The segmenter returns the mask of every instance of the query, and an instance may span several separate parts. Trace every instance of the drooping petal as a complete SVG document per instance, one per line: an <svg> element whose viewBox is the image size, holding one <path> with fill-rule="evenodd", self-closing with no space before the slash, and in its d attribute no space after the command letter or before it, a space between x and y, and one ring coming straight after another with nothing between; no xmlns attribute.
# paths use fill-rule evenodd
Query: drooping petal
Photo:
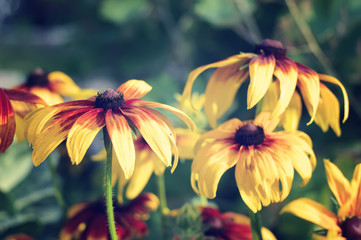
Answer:
<svg viewBox="0 0 361 240"><path fill-rule="evenodd" d="M171 144L169 139L173 138L175 143L175 137L172 132L169 128L162 120L145 109L137 108L135 107L130 109L124 109L123 112L131 121L139 131L142 136L149 146L158 156L162 160L166 166L171 166L171 162L172 152Z"/></svg>
<svg viewBox="0 0 361 240"><path fill-rule="evenodd" d="M308 110L311 117L310 121L307 123L308 125L312 123L315 117L319 101L320 95L320 82L318 74L313 70L300 63L296 63L298 70L298 80L297 85L302 95L305 104Z"/></svg>
<svg viewBox="0 0 361 240"><path fill-rule="evenodd" d="M187 125L190 129L194 130L196 129L196 125L194 123L191 118L188 117L185 113L178 109L167 105L154 102L146 101L138 99L139 100L127 101L126 104L128 105L140 107L150 107L161 108L166 110L174 114L187 124Z"/></svg>
<svg viewBox="0 0 361 240"><path fill-rule="evenodd" d="M300 95L295 91L288 106L284 112L280 122L285 130L290 132L295 131L298 129L299 122L302 114L302 104Z"/></svg>
<svg viewBox="0 0 361 240"><path fill-rule="evenodd" d="M16 125L15 124L15 115L13 109L7 96L5 91L4 90L0 88L0 120L0 153L4 153L6 149L10 146L13 141L13 137L14 139Z"/></svg>
<svg viewBox="0 0 361 240"><path fill-rule="evenodd" d="M195 155L195 153L194 148L201 135L201 133L196 132L185 129L178 128L174 130L177 132L176 137L176 143L178 150L180 158L185 159L193 159Z"/></svg>
<svg viewBox="0 0 361 240"><path fill-rule="evenodd" d="M328 185L340 206L344 205L348 199L352 196L350 191L351 186L349 182L344 176L337 166L328 160L324 158L324 163L328 184Z"/></svg>
<svg viewBox="0 0 361 240"><path fill-rule="evenodd" d="M82 160L87 150L93 141L98 132L104 127L105 123L105 117L102 109L94 109L84 114L75 121L68 134L66 145L67 149L70 159L73 164L79 164Z"/></svg>
<svg viewBox="0 0 361 240"><path fill-rule="evenodd" d="M256 105L262 98L265 94L268 89L270 84L272 81L273 74L275 69L276 61L275 57L272 55L267 56L265 55L260 55L257 57L252 59L249 65L249 73L251 81L248 88L247 97L247 109L250 109Z"/></svg>
<svg viewBox="0 0 361 240"><path fill-rule="evenodd" d="M213 63L199 67L193 70L189 75L184 89L180 103L181 105L181 110L183 102L188 101L192 104L190 105L193 106L191 100L192 87L194 83L194 82L201 73L208 69L213 68L221 68L229 66L239 62L248 60L254 56L251 54L237 54L239 55L234 55L226 59Z"/></svg>
<svg viewBox="0 0 361 240"><path fill-rule="evenodd" d="M319 74L319 79L323 81L332 83L340 87L342 91L344 99L344 114L343 123L347 120L349 113L349 102L348 95L345 88L344 87L341 82L337 79L331 76L326 75L322 74Z"/></svg>
<svg viewBox="0 0 361 240"><path fill-rule="evenodd" d="M59 71L55 71L48 74L48 79L54 91L63 96L70 97L72 98L77 96L77 95L81 90L74 82L69 76L64 73Z"/></svg>
<svg viewBox="0 0 361 240"><path fill-rule="evenodd" d="M277 117L281 115L285 110L289 104L295 90L297 82L297 66L292 60L288 58L281 59L283 60L278 59L274 70L274 74L280 83L280 95L277 103L272 113L271 118Z"/></svg>
<svg viewBox="0 0 361 240"><path fill-rule="evenodd" d="M16 130L15 135L18 142L23 142L25 140L25 136L26 122L24 119L15 114Z"/></svg>
<svg viewBox="0 0 361 240"><path fill-rule="evenodd" d="M116 91L119 93L122 93L125 100L127 100L137 98L141 98L151 91L152 87L144 81L142 80L138 80L132 79L134 80L129 80L121 85Z"/></svg>
<svg viewBox="0 0 361 240"><path fill-rule="evenodd" d="M301 218L311 222L325 229L330 230L335 230L338 232L342 232L338 225L338 219L336 215L322 205L310 199L304 198L300 198L289 203L284 207L282 209L280 213L282 214L287 212L297 216Z"/></svg>
<svg viewBox="0 0 361 240"><path fill-rule="evenodd" d="M192 185L193 189L197 192L198 190L203 195L208 198L214 198L216 195L217 187L221 177L226 171L235 165L239 158L239 149L238 145L232 145L227 142L218 142L216 143L209 143L204 147L199 150L195 157L193 162L191 171L192 177ZM195 182L198 181L198 184ZM198 177L194 176L198 175Z"/></svg>
<svg viewBox="0 0 361 240"><path fill-rule="evenodd" d="M205 101L204 106L206 115L210 125L213 128L217 127L217 120L226 112L233 102L235 96L242 83L247 79L248 75L248 71L244 69L240 71L239 68L241 66L240 62L226 67L219 68L214 72L209 81L206 88L205 95Z"/></svg>
<svg viewBox="0 0 361 240"><path fill-rule="evenodd" d="M39 166L47 157L62 141L66 139L69 132L72 126L77 119L86 112L92 110L89 108L82 108L70 112L61 117L55 121L50 125L43 130L35 139L33 146L33 152L32 156L34 165Z"/></svg>
<svg viewBox="0 0 361 240"><path fill-rule="evenodd" d="M118 160L120 166L124 172L125 178L128 179L132 176L134 170L135 158L135 154L133 138L131 129L125 117L117 110L108 110L105 117L107 130L111 140L113 147L115 153Z"/></svg>
<svg viewBox="0 0 361 240"><path fill-rule="evenodd" d="M26 103L38 104L46 106L47 105L42 99L35 95L29 92L19 91L11 89L3 89L3 90L10 100L28 102Z"/></svg>
<svg viewBox="0 0 361 240"><path fill-rule="evenodd" d="M351 181L351 186L353 194L353 199L354 209L354 216L361 217L361 164L358 164L355 169L354 172L353 177Z"/></svg>

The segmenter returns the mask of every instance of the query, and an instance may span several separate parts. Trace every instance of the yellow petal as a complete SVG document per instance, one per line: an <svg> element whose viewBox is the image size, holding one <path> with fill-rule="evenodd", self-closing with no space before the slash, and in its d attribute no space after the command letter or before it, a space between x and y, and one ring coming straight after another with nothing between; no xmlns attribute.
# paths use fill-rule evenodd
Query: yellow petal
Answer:
<svg viewBox="0 0 361 240"><path fill-rule="evenodd" d="M268 229L264 227L262 227L261 230L262 238L265 240L277 240L273 233Z"/></svg>
<svg viewBox="0 0 361 240"><path fill-rule="evenodd" d="M174 130L177 132L176 137L176 143L178 150L180 158L185 159L193 159L195 155L195 153L194 148L201 135L200 133L192 131L185 129L178 128Z"/></svg>
<svg viewBox="0 0 361 240"><path fill-rule="evenodd" d="M226 59L213 63L199 67L193 70L189 75L183 92L181 102L180 100L181 108L182 110L183 106L182 106L184 102L189 101L192 105L191 99L192 87L196 79L201 73L210 68L221 68L229 66L241 61L243 61L252 58L252 54L237 54L239 55L234 55Z"/></svg>
<svg viewBox="0 0 361 240"><path fill-rule="evenodd" d="M266 134L268 133L269 134L273 132L273 131L277 126L279 122L279 117L271 118L271 114L268 112L260 112L256 117L254 121L255 124L259 126L262 126Z"/></svg>
<svg viewBox="0 0 361 240"><path fill-rule="evenodd" d="M327 82L329 82L335 84L341 88L343 94L344 100L344 114L343 123L347 120L349 113L349 101L348 96L346 90L342 84L339 80L333 77L327 75L321 74L319 74L320 81L321 80Z"/></svg>
<svg viewBox="0 0 361 240"><path fill-rule="evenodd" d="M342 232L338 225L338 219L336 215L322 205L310 199L304 198L300 198L289 203L284 207L282 208L280 213L282 214L286 212L290 213L315 224L325 229L330 230L335 230L338 232Z"/></svg>
<svg viewBox="0 0 361 240"><path fill-rule="evenodd" d="M103 112L105 110L97 108L99 109L94 109L84 114L75 121L71 129L68 134L68 138L66 144L67 150L72 163L75 164L79 164L82 160L86 152L96 136L100 130L104 127L105 123L105 116Z"/></svg>
<svg viewBox="0 0 361 240"><path fill-rule="evenodd" d="M361 164L358 164L355 169L354 172L353 177L351 181L351 185L353 197L354 209L355 209L354 216L361 217Z"/></svg>
<svg viewBox="0 0 361 240"><path fill-rule="evenodd" d="M297 92L294 92L294 93L288 106L284 112L281 119L280 123L286 131L291 131L289 132L295 131L299 128L298 127L302 112L302 104L300 96Z"/></svg>
<svg viewBox="0 0 361 240"><path fill-rule="evenodd" d="M76 96L79 91L81 90L74 82L69 76L64 73L59 71L55 71L48 74L48 78L51 83L52 86L56 92L63 96L72 97Z"/></svg>
<svg viewBox="0 0 361 240"><path fill-rule="evenodd" d="M208 83L206 88L205 97L205 113L209 122L210 126L213 128L217 127L217 120L226 112L233 102L235 96L239 88L243 82L247 79L248 75L248 71L244 69L244 70L239 71L240 63L232 65L215 70Z"/></svg>
<svg viewBox="0 0 361 240"><path fill-rule="evenodd" d="M23 142L25 140L25 136L26 122L23 118L19 117L16 113L15 115L16 129L15 135L16 133L16 138L18 142Z"/></svg>
<svg viewBox="0 0 361 240"><path fill-rule="evenodd" d="M263 99L261 108L261 112L272 112L277 103L280 94L279 85L279 81L274 81L270 83L268 90L265 94Z"/></svg>
<svg viewBox="0 0 361 240"><path fill-rule="evenodd" d="M248 88L247 97L247 109L251 108L259 102L265 94L268 89L270 84L272 81L272 77L274 72L276 61L275 57L272 55L267 56L261 55L253 59L252 59L249 65L249 73L251 81Z"/></svg>
<svg viewBox="0 0 361 240"><path fill-rule="evenodd" d="M148 158L153 155L152 154L152 150L148 148L147 150L144 150L140 152L139 151L136 153L136 157L135 168L133 175L130 179L126 192L126 197L129 199L133 199L137 197L142 191L148 182L154 170L154 159ZM159 159L156 160L160 161Z"/></svg>
<svg viewBox="0 0 361 240"><path fill-rule="evenodd" d="M40 165L55 148L64 140L65 140L72 126L77 119L86 112L91 109L86 108L75 110L66 114L52 123L52 124L43 130L36 138L33 144L33 152L32 156L33 160L33 164L36 166Z"/></svg>
<svg viewBox="0 0 361 240"><path fill-rule="evenodd" d="M280 95L277 103L272 113L271 118L277 117L281 115L289 104L295 90L297 82L297 67L295 63L291 60L287 58L276 61L276 65L274 70L274 74L280 82Z"/></svg>
<svg viewBox="0 0 361 240"><path fill-rule="evenodd" d="M315 117L319 101L320 95L320 81L317 73L313 70L299 63L297 63L298 73L298 80L297 85L302 95L303 99L311 117L310 121L307 123L308 125L312 123Z"/></svg>
<svg viewBox="0 0 361 240"><path fill-rule="evenodd" d="M133 140L132 131L125 117L117 110L108 110L105 117L106 125L109 136L111 140L114 151L118 161L121 168L124 172L125 178L128 179L132 176L134 170L135 158L135 153Z"/></svg>
<svg viewBox="0 0 361 240"><path fill-rule="evenodd" d="M196 155L192 164L191 170L193 177L192 182L192 186L195 191L199 190L201 194L208 198L213 198L216 196L217 186L219 182L221 177L227 170L235 165L239 158L239 152L236 145L230 145L230 143L218 141L219 142L208 144L201 148ZM198 189L196 186L196 181L198 181ZM194 176L198 174L198 179Z"/></svg>
<svg viewBox="0 0 361 240"><path fill-rule="evenodd" d="M131 79L133 80L129 80L121 85L117 90L118 93L123 93L124 99L126 100L136 98L141 98L151 91L152 87L144 81L143 80L139 80Z"/></svg>

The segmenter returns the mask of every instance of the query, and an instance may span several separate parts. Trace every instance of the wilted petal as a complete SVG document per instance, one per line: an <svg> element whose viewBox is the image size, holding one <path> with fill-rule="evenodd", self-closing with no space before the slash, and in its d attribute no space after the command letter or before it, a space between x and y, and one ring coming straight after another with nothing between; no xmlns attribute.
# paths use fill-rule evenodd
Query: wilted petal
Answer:
<svg viewBox="0 0 361 240"><path fill-rule="evenodd" d="M252 59L249 65L249 73L251 81L248 88L247 97L247 109L249 109L256 105L262 98L265 94L268 89L271 82L272 82L273 74L275 69L276 61L275 57L272 55L267 56L265 55L261 55Z"/></svg>
<svg viewBox="0 0 361 240"><path fill-rule="evenodd" d="M120 166L124 172L125 178L128 179L132 176L134 169L135 158L135 154L133 138L131 129L125 117L117 110L108 110L106 114L106 127L112 143L114 151L118 160Z"/></svg>
<svg viewBox="0 0 361 240"><path fill-rule="evenodd" d="M66 146L67 146L68 153L72 163L79 164L83 158L87 150L93 141L98 132L104 127L105 123L105 117L103 113L104 109L94 109L84 114L75 121L68 134Z"/></svg>
<svg viewBox="0 0 361 240"><path fill-rule="evenodd" d="M138 80L132 79L134 80L129 80L121 85L116 91L123 94L125 100L127 100L135 98L141 98L151 91L152 87L144 81L142 80Z"/></svg>
<svg viewBox="0 0 361 240"><path fill-rule="evenodd" d="M0 102L1 106L0 111L0 153L4 153L6 149L10 146L13 141L13 137L14 139L16 125L15 124L15 115L13 109L7 96L4 90L0 88Z"/></svg>

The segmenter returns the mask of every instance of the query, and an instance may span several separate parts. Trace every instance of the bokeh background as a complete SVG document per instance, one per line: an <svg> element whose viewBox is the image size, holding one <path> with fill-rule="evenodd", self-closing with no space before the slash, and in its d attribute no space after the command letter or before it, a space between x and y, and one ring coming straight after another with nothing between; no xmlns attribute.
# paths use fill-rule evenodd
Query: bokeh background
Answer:
<svg viewBox="0 0 361 240"><path fill-rule="evenodd" d="M327 186L322 159L328 158L335 162L350 180L355 164L361 163L361 93L361 4L360 0L254 0L77 0L0 0L0 87L11 87L23 82L29 72L39 67L49 71L60 70L71 76L80 87L102 90L116 88L128 79L144 79L154 87L147 99L178 106L175 94L181 93L189 72L196 67L219 60L238 53L254 51L254 44L268 38L281 41L288 50L288 56L322 73L330 74L340 79L347 89L350 99L350 118L342 127L342 136L338 138L332 131L324 133L314 123L306 127L309 117L304 108L300 129L310 135L314 142L314 147L318 160L318 164L311 180L305 187L300 187L300 177L296 174L291 193L284 203L274 204L262 210L263 223L280 239L308 239L315 227L311 224L288 214L280 216L278 212L283 205L293 199L307 197L317 200L332 209L331 194ZM61 211L55 201L49 170L45 162L36 168L32 165L31 156L27 143L15 144L4 154L0 155L0 239L9 234L23 232L41 240L56 238L64 221ZM102 149L101 138L89 151L86 158L79 166L71 166L64 146L60 146L52 157L57 164L56 171L68 206L81 201L97 199L103 195L103 162L90 161L88 157ZM179 208L186 202L194 201L195 195L190 186L190 160L180 162L174 174L165 173L169 208ZM230 170L221 180L216 198L210 202L218 205L221 210L249 214L240 197L234 179L234 171ZM239 92L235 103L224 118L237 117L243 120L254 118L254 109L247 111L245 106L247 83ZM149 222L150 234L147 239L159 239L159 217L153 214ZM212 71L207 71L195 85L201 92ZM343 106L341 91L336 87L329 86L336 94ZM156 192L153 177L145 190Z"/></svg>

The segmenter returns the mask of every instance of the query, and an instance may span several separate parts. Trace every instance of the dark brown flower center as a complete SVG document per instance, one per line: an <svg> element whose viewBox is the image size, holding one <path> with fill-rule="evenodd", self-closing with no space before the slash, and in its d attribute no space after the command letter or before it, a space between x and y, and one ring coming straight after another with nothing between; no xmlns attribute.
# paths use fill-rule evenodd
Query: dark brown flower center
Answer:
<svg viewBox="0 0 361 240"><path fill-rule="evenodd" d="M265 138L265 135L262 127L256 126L255 125L250 123L243 126L237 130L235 135L235 139L240 145L249 146L254 145L258 145L264 142Z"/></svg>
<svg viewBox="0 0 361 240"><path fill-rule="evenodd" d="M273 40L268 39L264 39L260 44L256 44L254 52L257 54L273 55L277 58L278 57L284 57L286 54L286 50L283 46L281 42Z"/></svg>
<svg viewBox="0 0 361 240"><path fill-rule="evenodd" d="M354 218L349 218L342 222L341 226L342 232L342 236L346 238L347 239L361 239L361 219L356 217L352 217Z"/></svg>
<svg viewBox="0 0 361 240"><path fill-rule="evenodd" d="M44 87L49 85L48 74L49 73L40 68L37 68L27 76L26 82L25 85L29 87L38 86Z"/></svg>
<svg viewBox="0 0 361 240"><path fill-rule="evenodd" d="M111 89L108 89L102 93L98 93L98 94L95 101L95 107L98 108L103 108L104 110L113 109L117 109L125 105L125 101L122 93L118 93Z"/></svg>

